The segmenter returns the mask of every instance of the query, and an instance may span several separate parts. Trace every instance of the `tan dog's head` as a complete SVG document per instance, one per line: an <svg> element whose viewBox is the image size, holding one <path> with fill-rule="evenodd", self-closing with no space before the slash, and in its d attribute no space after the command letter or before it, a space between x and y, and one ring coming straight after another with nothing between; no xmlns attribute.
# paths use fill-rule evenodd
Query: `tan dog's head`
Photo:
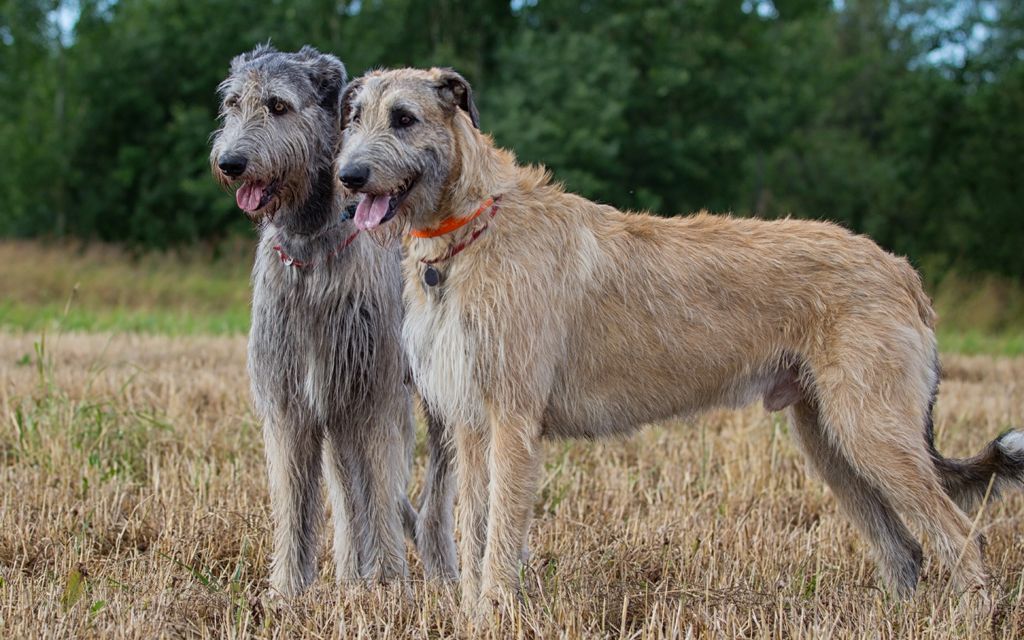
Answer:
<svg viewBox="0 0 1024 640"><path fill-rule="evenodd" d="M425 225L437 209L446 185L458 161L456 150L456 128L460 126L478 127L478 116L469 84L461 75L449 69L434 68L429 70L406 69L372 72L350 83L342 97L343 138L342 149L337 161L338 177L346 188L361 194L355 217L356 226L370 230L401 215L415 226Z"/></svg>

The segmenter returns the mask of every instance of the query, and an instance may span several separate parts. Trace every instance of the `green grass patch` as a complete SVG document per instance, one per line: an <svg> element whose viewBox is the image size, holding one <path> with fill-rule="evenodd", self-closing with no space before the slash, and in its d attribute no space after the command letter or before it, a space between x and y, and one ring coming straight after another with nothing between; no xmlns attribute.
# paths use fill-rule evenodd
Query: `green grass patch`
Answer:
<svg viewBox="0 0 1024 640"><path fill-rule="evenodd" d="M1024 332L989 333L970 331L939 331L938 338L940 351L944 353L957 353L969 355L981 355L1014 356L1024 355Z"/></svg>
<svg viewBox="0 0 1024 640"><path fill-rule="evenodd" d="M71 305L66 312L62 306L53 304L36 305L24 303L0 302L0 329L38 333L44 331L101 332L128 332L178 336L193 335L229 335L247 333L250 323L249 310L247 306L218 310L195 311L190 309L113 307L87 308Z"/></svg>
<svg viewBox="0 0 1024 640"><path fill-rule="evenodd" d="M38 333L42 331L133 332L175 335L245 333L249 323L251 248L239 246L216 255L161 253L133 255L115 247L100 245L84 246L7 241L0 243L0 264L19 264L16 270L0 270L0 328Z"/></svg>

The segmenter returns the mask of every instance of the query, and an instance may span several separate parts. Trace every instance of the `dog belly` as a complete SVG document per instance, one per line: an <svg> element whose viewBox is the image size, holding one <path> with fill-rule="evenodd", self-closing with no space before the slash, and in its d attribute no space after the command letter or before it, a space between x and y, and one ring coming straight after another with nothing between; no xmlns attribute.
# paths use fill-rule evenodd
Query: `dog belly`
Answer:
<svg viewBox="0 0 1024 640"><path fill-rule="evenodd" d="M592 438L633 433L644 425L672 418L687 418L716 407L742 408L763 397L768 410L781 410L798 399L800 390L792 369L766 365L737 373L707 372L695 377L693 369L682 367L674 371L636 371L634 376L612 381L600 376L562 376L554 387L545 411L543 422L544 434L551 437Z"/></svg>
<svg viewBox="0 0 1024 640"><path fill-rule="evenodd" d="M591 439L615 435L625 435L636 431L643 424L653 420L645 420L634 412L622 411L624 403L607 398L596 400L567 403L564 396L549 403L542 420L543 436L551 438L582 438Z"/></svg>
<svg viewBox="0 0 1024 640"><path fill-rule="evenodd" d="M633 433L643 425L672 417L692 414L697 408L686 402L679 402L685 394L655 397L655 395L641 392L631 393L629 389L622 387L612 387L600 388L583 380L570 381L564 380L555 386L544 414L543 422L544 434L552 437L595 438Z"/></svg>

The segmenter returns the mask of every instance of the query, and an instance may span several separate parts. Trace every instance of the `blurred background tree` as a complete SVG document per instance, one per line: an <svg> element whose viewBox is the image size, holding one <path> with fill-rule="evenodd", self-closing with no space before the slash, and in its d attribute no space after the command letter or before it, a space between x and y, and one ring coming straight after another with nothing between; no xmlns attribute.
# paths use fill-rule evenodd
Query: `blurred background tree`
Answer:
<svg viewBox="0 0 1024 640"><path fill-rule="evenodd" d="M1024 277L1024 4L1017 0L584 0L390 0L233 2L170 0L0 0L0 235L27 237L79 237L150 247L215 244L247 223L207 174L208 135L215 126L216 88L232 56L265 40L287 50L308 43L341 56L353 75L375 66L451 65L463 72L476 88L484 128L527 162L544 162L568 188L603 202L670 215L701 209L767 217L798 216L833 220L872 237L936 275L951 269Z"/></svg>

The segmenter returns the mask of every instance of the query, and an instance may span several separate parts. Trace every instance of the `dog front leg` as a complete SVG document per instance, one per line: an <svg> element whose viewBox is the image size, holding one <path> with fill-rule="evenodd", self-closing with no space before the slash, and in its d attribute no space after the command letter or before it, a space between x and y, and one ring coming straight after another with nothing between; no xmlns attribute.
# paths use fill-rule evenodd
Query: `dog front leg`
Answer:
<svg viewBox="0 0 1024 640"><path fill-rule="evenodd" d="M488 443L485 429L461 425L455 429L457 483L458 487L458 507L457 516L460 535L461 577L462 606L467 613L471 613L478 599L484 546L487 529L488 472Z"/></svg>
<svg viewBox="0 0 1024 640"><path fill-rule="evenodd" d="M355 475L360 471L351 464L345 452L350 448L338 432L328 434L324 446L327 483L331 502L334 531L333 549L334 553L336 580L340 583L350 583L361 579L360 542L365 536L366 522L365 496L357 489L364 483Z"/></svg>
<svg viewBox="0 0 1024 640"><path fill-rule="evenodd" d="M519 595L520 582L519 578L524 538L534 503L541 455L540 426L538 420L517 416L509 419L492 419L489 459L490 474L487 540L483 563L480 608L479 613L487 613L494 604L504 604Z"/></svg>
<svg viewBox="0 0 1024 640"><path fill-rule="evenodd" d="M366 526L361 557L363 575L373 582L387 582L408 577L402 521L402 507L406 500L407 471L406 460L396 427L380 425L379 432L388 436L379 436L368 441L354 441L352 449L354 463L360 470L366 507ZM400 415L393 421L402 421Z"/></svg>
<svg viewBox="0 0 1024 640"><path fill-rule="evenodd" d="M264 429L264 434L274 532L273 555L269 586L281 596L294 596L305 590L315 577L316 571L318 526L321 518L320 485L322 466L321 452L323 435L321 430L311 425L293 422L278 423L268 421Z"/></svg>

